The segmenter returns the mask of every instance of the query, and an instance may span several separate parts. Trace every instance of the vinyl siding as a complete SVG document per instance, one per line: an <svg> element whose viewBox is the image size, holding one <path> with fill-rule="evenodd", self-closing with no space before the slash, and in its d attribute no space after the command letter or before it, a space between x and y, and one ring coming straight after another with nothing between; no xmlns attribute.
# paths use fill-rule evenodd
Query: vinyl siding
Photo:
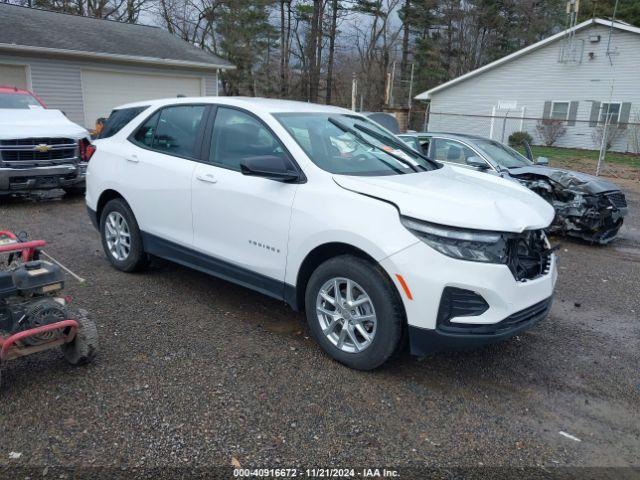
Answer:
<svg viewBox="0 0 640 480"><path fill-rule="evenodd" d="M0 63L17 63L29 65L31 85L32 90L45 101L50 108L59 109L65 112L69 119L90 129L94 125L85 125L82 84L81 73L82 69L107 70L130 73L196 77L202 79L203 95L217 95L217 72L176 68L139 67L134 65L105 62L95 62L25 56L18 56L0 52Z"/></svg>
<svg viewBox="0 0 640 480"><path fill-rule="evenodd" d="M558 59L562 42L556 41L518 58L432 94L430 111L436 114L431 116L428 127L430 131L446 131L471 133L488 136L490 129L490 119L437 115L438 112L483 115L491 116L492 109L498 102L517 101L517 110L509 112L509 116L521 117L524 106L524 116L542 118L545 101L578 102L575 125L567 127L567 133L557 141L556 146L595 149L592 133L593 129L588 123L593 102L631 102L631 122L640 108L640 35L613 28L611 38L612 64L606 54L609 28L599 25L592 25L577 33L574 41L585 43L580 63L560 63ZM536 121L509 120L506 126L505 138L513 131L519 130L521 125L540 142L535 129ZM628 134L619 136L612 149L625 152L630 148ZM503 119L495 119L493 138L501 140ZM601 35L600 43L590 43L588 38L593 35ZM589 52L593 52L594 58L589 59Z"/></svg>

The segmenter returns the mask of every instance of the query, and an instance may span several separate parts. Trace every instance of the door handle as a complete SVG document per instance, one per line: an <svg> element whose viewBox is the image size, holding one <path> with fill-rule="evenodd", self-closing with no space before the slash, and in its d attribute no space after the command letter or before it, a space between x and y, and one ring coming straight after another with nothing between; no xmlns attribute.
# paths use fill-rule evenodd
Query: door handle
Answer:
<svg viewBox="0 0 640 480"><path fill-rule="evenodd" d="M217 180L213 174L207 173L209 174L197 174L196 177L198 180L209 183L217 183Z"/></svg>
<svg viewBox="0 0 640 480"><path fill-rule="evenodd" d="M140 162L137 156L138 155L132 154L128 156L127 155L126 160L129 162L136 163Z"/></svg>

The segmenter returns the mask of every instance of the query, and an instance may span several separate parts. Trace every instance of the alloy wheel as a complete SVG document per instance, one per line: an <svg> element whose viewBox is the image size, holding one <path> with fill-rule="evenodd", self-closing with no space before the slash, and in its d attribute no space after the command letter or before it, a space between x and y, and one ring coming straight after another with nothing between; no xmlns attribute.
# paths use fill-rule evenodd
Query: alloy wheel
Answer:
<svg viewBox="0 0 640 480"><path fill-rule="evenodd" d="M112 211L107 217L105 223L105 237L108 249L113 258L119 261L123 261L128 258L131 250L131 236L129 227L127 222L123 215L116 211Z"/></svg>
<svg viewBox="0 0 640 480"><path fill-rule="evenodd" d="M317 295L316 308L317 317L323 333L330 342L342 351L349 353L360 353L371 345L376 334L377 320L374 305L366 291L356 282L347 278L337 277L325 282Z"/></svg>

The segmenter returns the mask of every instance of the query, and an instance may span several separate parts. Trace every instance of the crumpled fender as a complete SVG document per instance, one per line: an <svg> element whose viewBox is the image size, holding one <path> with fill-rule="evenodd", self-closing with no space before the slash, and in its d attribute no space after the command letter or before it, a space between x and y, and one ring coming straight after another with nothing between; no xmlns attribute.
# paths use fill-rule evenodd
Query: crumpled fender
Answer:
<svg viewBox="0 0 640 480"><path fill-rule="evenodd" d="M550 167L538 165L524 167L512 168L508 171L509 175L514 177L534 175L547 178L565 188L582 192L588 194L597 194L621 189L613 183L598 177L580 172L566 170Z"/></svg>

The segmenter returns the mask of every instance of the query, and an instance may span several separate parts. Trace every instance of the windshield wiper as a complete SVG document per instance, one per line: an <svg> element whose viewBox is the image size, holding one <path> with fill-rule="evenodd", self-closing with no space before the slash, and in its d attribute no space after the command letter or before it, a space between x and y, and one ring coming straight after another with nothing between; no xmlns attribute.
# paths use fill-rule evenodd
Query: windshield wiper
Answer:
<svg viewBox="0 0 640 480"><path fill-rule="evenodd" d="M409 147L400 140L398 140L391 138L365 126L358 124L354 124L354 128L355 128L384 143L390 143L398 149L409 155L416 155L426 161L434 167L439 168L438 164L425 155ZM425 166L419 165L423 168Z"/></svg>
<svg viewBox="0 0 640 480"><path fill-rule="evenodd" d="M329 116L328 121L338 128L345 132L349 133L366 145L377 150L381 151L395 159L399 162L417 172L419 172L414 164L398 155L388 151L363 137L358 131L351 128L337 120ZM377 158L381 161L386 164L399 173L405 173L398 169L397 169L383 159Z"/></svg>

